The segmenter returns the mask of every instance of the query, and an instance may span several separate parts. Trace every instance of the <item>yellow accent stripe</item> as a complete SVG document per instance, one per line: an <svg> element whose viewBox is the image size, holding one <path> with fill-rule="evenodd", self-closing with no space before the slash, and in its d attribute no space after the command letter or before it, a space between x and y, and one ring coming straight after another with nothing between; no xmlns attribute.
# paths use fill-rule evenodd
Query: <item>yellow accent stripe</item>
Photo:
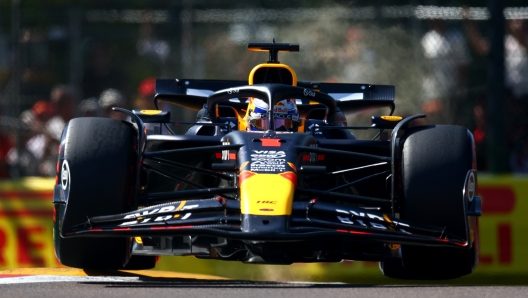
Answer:
<svg viewBox="0 0 528 298"><path fill-rule="evenodd" d="M290 66L280 63L264 63L256 66L252 69L249 75L248 79L248 83L249 85L253 85L254 81L254 75L257 70L261 68L279 68L286 69L291 73L292 77L292 84L293 86L297 86L297 77L295 72Z"/></svg>
<svg viewBox="0 0 528 298"><path fill-rule="evenodd" d="M178 211L182 209L180 208L183 208L186 203L186 201L181 201L179 205L176 209L175 211Z"/></svg>
<svg viewBox="0 0 528 298"><path fill-rule="evenodd" d="M381 116L381 119L388 121L401 121L403 118L400 116Z"/></svg>
<svg viewBox="0 0 528 298"><path fill-rule="evenodd" d="M241 166L240 169L240 170L244 169L249 163L249 161L244 162Z"/></svg>
<svg viewBox="0 0 528 298"><path fill-rule="evenodd" d="M392 222L389 217L385 214L383 214L383 217L387 222L392 223Z"/></svg>

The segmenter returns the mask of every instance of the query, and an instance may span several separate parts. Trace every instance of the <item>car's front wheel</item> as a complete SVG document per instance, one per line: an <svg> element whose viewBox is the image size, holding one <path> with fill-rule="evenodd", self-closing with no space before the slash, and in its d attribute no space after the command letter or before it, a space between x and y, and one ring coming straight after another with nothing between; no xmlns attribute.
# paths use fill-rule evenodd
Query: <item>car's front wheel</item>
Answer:
<svg viewBox="0 0 528 298"><path fill-rule="evenodd" d="M401 143L403 147L401 161L403 192L403 196L401 204L401 218L413 222L426 225L444 227L448 233L464 239L467 233L468 227L474 230L470 233L470 248L450 248L401 245L401 261L393 261L383 262L379 265L384 275L395 278L410 279L446 279L455 278L472 273L478 262L478 245L474 239L478 239L478 229L471 221L477 220L471 216L469 222L466 212L469 202L463 191L468 173L475 168L473 148L474 142L472 136L466 128L452 125L439 125L437 126L426 126L409 129L402 138Z"/></svg>
<svg viewBox="0 0 528 298"><path fill-rule="evenodd" d="M86 269L115 270L127 268L122 265L128 262L136 269L147 269L155 266L155 256L149 256L135 262L129 258L130 247L128 238L102 238L93 237L65 238L61 237L60 228L65 227L71 227L86 221L88 217L123 213L130 210L136 168L135 166L136 154L134 149L135 143L135 135L132 127L124 122L103 118L77 118L70 121L62 136L59 161L59 183L62 190L65 203L56 204L57 212L57 219L54 224L54 240L56 256L62 264L67 266Z"/></svg>

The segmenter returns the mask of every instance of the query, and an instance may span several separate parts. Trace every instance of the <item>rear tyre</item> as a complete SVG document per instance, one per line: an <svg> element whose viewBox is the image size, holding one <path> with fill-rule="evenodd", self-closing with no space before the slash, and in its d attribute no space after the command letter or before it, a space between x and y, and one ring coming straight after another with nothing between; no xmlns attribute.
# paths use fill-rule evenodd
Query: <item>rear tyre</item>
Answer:
<svg viewBox="0 0 528 298"><path fill-rule="evenodd" d="M402 139L403 148L401 164L402 170L403 194L401 213L401 218L416 223L446 227L446 231L463 239L466 237L467 230L466 225L468 220L465 211L468 203L463 194L463 189L468 171L473 170L473 138L466 128L458 126L447 125L443 126L427 126L413 128L407 131ZM476 266L478 253L474 242L471 249L445 248L401 245L402 262L383 262L380 266L384 275L395 278L406 279L447 279L456 278L471 273Z"/></svg>
<svg viewBox="0 0 528 298"><path fill-rule="evenodd" d="M130 210L134 182L136 154L134 150L135 138L132 127L120 121L103 118L77 118L70 121L62 137L61 148L64 152L59 161L61 169L67 168L66 175L62 175L65 171L61 170L61 178L70 176L65 183L63 195L67 204L57 206L59 220L54 224L55 246L55 253L60 262L67 266L86 269L109 270L124 269L123 264L128 261L130 247L128 238L60 238L59 228L70 227L83 222L89 217L122 213ZM139 262L144 268L135 264L134 269L141 269L152 268L151 262ZM150 257L149 260L155 263L155 257Z"/></svg>

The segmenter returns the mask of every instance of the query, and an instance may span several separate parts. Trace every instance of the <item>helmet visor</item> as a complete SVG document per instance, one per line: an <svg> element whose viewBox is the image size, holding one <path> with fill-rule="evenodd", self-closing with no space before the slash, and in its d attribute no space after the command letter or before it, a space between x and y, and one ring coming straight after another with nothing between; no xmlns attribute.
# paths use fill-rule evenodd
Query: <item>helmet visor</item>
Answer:
<svg viewBox="0 0 528 298"><path fill-rule="evenodd" d="M260 118L258 119L251 119L250 122L250 126L251 130L261 131L265 131L268 130L269 126L269 119L267 118Z"/></svg>
<svg viewBox="0 0 528 298"><path fill-rule="evenodd" d="M274 123L275 127L273 128L276 130L282 130L282 128L283 126L285 130L290 130L293 126L293 121L290 119L275 118Z"/></svg>

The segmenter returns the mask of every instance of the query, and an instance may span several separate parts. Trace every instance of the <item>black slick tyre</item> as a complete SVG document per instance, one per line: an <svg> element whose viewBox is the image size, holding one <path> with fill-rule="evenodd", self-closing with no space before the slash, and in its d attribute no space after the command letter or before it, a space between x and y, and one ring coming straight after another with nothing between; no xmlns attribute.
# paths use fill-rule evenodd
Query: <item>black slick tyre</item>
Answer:
<svg viewBox="0 0 528 298"><path fill-rule="evenodd" d="M436 126L426 126L409 129L402 138L401 143L403 147L401 159L403 196L401 204L401 218L413 222L426 225L445 227L447 232L462 239L466 238L468 218L465 211L468 203L464 197L463 192L464 184L469 171L474 168L473 143L473 137L466 128L452 125L440 125ZM401 252L402 258L401 262L390 261L379 264L384 275L395 278L406 279L447 279L456 278L471 273L476 266L478 254L475 243L470 249L401 245Z"/></svg>
<svg viewBox="0 0 528 298"><path fill-rule="evenodd" d="M128 259L130 247L128 238L62 238L58 230L64 227L70 227L83 222L89 217L122 213L130 210L134 182L136 154L134 150L135 138L133 128L123 122L111 119L101 118L77 118L70 121L62 137L59 164L61 168L61 179L65 179L63 194L66 204L56 204L58 220L54 223L54 238L56 256L63 265L77 268L103 270L113 270L124 269L123 265ZM133 268L138 269L153 268L151 264L155 257L150 257L148 262L140 262L145 268Z"/></svg>

